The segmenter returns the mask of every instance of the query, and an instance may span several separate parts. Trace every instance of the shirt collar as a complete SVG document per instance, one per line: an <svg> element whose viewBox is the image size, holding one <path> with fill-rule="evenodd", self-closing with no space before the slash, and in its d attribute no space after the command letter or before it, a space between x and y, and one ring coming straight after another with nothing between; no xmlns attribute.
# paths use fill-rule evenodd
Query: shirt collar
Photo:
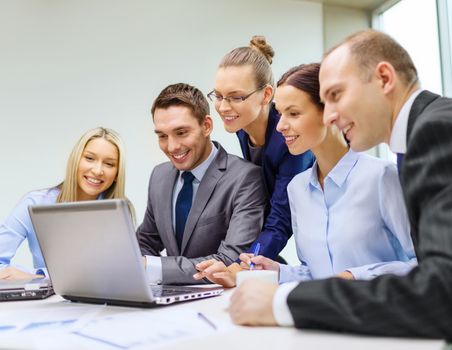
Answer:
<svg viewBox="0 0 452 350"><path fill-rule="evenodd" d="M207 159L205 160L195 168L189 171L195 176L195 181L200 182L202 181L202 179L210 165L213 161L218 151L218 150L215 145L211 142L211 151ZM183 172L184 171L180 171L179 173L179 177L180 181L184 181L183 180L181 176Z"/></svg>
<svg viewBox="0 0 452 350"><path fill-rule="evenodd" d="M338 187L342 187L348 176L358 160L359 154L350 149L339 161L328 174L323 181L325 182L327 178L330 178ZM321 189L318 179L317 166L317 162L316 160L312 168L311 176L309 181L310 185L318 189Z"/></svg>
<svg viewBox="0 0 452 350"><path fill-rule="evenodd" d="M406 153L407 145L407 130L409 114L415 99L422 91L420 88L412 93L402 107L396 118L391 134L390 139L389 146L392 152L397 153Z"/></svg>

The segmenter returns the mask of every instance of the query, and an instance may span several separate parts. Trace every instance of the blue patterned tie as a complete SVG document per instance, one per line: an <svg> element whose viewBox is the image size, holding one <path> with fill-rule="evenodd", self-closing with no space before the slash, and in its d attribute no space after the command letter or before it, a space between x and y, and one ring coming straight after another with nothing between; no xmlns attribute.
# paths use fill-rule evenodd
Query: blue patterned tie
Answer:
<svg viewBox="0 0 452 350"><path fill-rule="evenodd" d="M404 154L402 153L397 153L397 167L399 172L399 174L402 166L402 165L404 157Z"/></svg>
<svg viewBox="0 0 452 350"><path fill-rule="evenodd" d="M184 172L182 175L184 182L183 186L179 193L177 197L175 208L175 222L176 240L180 251L182 242L185 226L190 209L191 209L193 193L193 188L192 183L195 177L191 172Z"/></svg>

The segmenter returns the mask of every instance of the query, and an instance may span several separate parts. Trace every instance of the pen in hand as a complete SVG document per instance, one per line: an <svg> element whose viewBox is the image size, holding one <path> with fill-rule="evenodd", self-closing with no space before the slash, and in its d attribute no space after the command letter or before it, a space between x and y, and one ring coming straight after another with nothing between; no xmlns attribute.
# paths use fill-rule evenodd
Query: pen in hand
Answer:
<svg viewBox="0 0 452 350"><path fill-rule="evenodd" d="M253 255L256 256L259 254L260 247L260 243L256 243L256 245L253 252ZM255 266L256 265L252 262L251 261L249 268L250 266L250 270L253 270Z"/></svg>

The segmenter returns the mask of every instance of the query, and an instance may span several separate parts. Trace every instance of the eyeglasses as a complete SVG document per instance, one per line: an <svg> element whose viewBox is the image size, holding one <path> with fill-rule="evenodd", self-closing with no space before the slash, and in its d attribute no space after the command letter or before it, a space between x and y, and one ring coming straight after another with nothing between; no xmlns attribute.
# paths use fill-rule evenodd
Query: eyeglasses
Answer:
<svg viewBox="0 0 452 350"><path fill-rule="evenodd" d="M265 84L245 96L238 96L224 97L220 95L217 95L215 91L211 91L207 96L211 101L216 103L220 103L224 100L228 102L230 104L237 104L242 102L249 98L252 95L258 91L261 90L267 86L267 84Z"/></svg>

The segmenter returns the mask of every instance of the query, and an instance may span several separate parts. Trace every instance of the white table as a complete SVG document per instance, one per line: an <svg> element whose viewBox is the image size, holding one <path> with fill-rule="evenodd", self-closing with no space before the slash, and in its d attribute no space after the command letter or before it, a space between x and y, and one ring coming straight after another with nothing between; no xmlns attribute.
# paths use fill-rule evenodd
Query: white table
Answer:
<svg viewBox="0 0 452 350"><path fill-rule="evenodd" d="M194 339L162 348L167 350L172 349L197 349L253 349L302 350L309 349L322 350L343 349L350 350L359 349L416 350L445 349L444 341L374 337L332 333L320 331L299 330L292 328L268 327L235 327L231 331L220 332L216 335L211 335L201 338ZM232 290L225 292L222 296L190 302L180 303L159 308L178 309L188 308L196 310L215 320L223 320L230 322L228 314L226 310ZM37 301L0 302L0 313L5 311L41 307L47 310L49 307L61 305L63 299L56 295L45 300ZM6 341L0 337L0 349L23 349L36 348L27 339L11 342ZM87 345L73 339L68 335L67 344L65 341L65 349L98 349L99 346ZM130 308L107 306L102 310L102 315L119 313L134 310ZM146 312L153 312L157 309L150 309Z"/></svg>

